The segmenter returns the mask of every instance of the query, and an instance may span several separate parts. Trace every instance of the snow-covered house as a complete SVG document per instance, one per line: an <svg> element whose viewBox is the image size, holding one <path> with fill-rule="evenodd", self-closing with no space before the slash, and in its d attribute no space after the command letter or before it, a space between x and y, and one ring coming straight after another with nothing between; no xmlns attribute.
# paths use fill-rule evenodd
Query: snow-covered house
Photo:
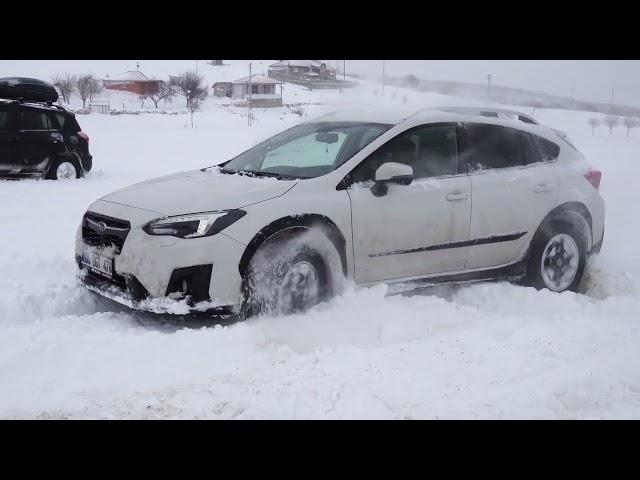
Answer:
<svg viewBox="0 0 640 480"><path fill-rule="evenodd" d="M102 80L104 88L114 90L127 91L141 95L148 93L153 93L157 92L162 81L150 79L140 71L128 71L117 75L103 79Z"/></svg>
<svg viewBox="0 0 640 480"><path fill-rule="evenodd" d="M315 79L331 80L336 78L336 69L328 66L323 62L315 60L282 60L269 66L269 76L286 75L298 77L302 78Z"/></svg>
<svg viewBox="0 0 640 480"><path fill-rule="evenodd" d="M282 88L278 94L276 91L276 85L281 85L285 83L262 75L254 74L253 75L245 77L229 82L215 82L212 87L215 96L220 97L227 97L239 100L248 100L249 93L251 93L252 106L271 107L275 107L282 106Z"/></svg>

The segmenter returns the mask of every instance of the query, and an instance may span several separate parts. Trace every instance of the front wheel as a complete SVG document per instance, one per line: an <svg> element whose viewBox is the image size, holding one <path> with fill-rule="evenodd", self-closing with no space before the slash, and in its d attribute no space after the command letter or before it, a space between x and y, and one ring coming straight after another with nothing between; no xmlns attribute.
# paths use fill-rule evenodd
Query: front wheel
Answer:
<svg viewBox="0 0 640 480"><path fill-rule="evenodd" d="M292 240L278 245L268 245L261 247L251 261L245 278L243 310L243 317L264 314L286 315L305 311L324 300L330 296L330 275L322 256L316 251L308 246Z"/></svg>
<svg viewBox="0 0 640 480"><path fill-rule="evenodd" d="M538 289L547 289L557 292L568 290L576 292L578 288L583 275L587 259L587 248L585 238L575 227L568 223L560 221L554 221L549 223L548 227L540 230L534 237L531 247L531 251L525 283Z"/></svg>

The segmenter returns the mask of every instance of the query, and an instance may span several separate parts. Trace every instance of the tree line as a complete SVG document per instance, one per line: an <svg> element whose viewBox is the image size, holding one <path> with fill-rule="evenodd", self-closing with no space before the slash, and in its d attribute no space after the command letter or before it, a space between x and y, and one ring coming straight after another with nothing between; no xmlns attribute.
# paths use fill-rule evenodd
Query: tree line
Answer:
<svg viewBox="0 0 640 480"><path fill-rule="evenodd" d="M186 71L177 77L176 83L158 81L158 89L138 95L143 108L145 100L150 99L158 109L159 102L170 103L178 96L185 97L187 108L192 111L197 110L208 95L208 87L203 76L193 71ZM103 86L101 81L90 74L77 75L69 73L64 73L53 76L52 83L60 92L65 103L69 105L71 97L75 94L79 96L85 109L87 100L92 101L95 96L103 91Z"/></svg>
<svg viewBox="0 0 640 480"><path fill-rule="evenodd" d="M596 117L592 117L587 120L587 124L592 128L592 136L595 135L595 130L602 125L608 127L611 136L614 128L620 125L624 126L627 130L627 137L629 139L630 131L635 128L640 127L640 118L634 117L622 117L614 115L607 115L601 119Z"/></svg>

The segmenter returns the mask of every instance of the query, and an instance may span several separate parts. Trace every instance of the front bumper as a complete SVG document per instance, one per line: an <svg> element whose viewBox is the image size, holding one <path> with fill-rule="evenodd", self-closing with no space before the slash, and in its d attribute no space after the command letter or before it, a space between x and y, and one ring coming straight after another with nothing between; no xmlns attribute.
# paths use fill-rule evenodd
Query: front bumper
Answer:
<svg viewBox="0 0 640 480"><path fill-rule="evenodd" d="M123 282L116 281L94 274L81 266L79 276L79 280L87 289L121 305L137 310L162 314L186 315L201 314L221 316L227 316L237 313L237 309L232 306L218 305L212 300L195 302L188 298L177 300L168 297L158 298L140 295L144 288L135 277L129 277Z"/></svg>
<svg viewBox="0 0 640 480"><path fill-rule="evenodd" d="M167 236L155 236L146 234L141 228L149 221L163 216L157 213L104 201L96 201L88 210L93 213L127 221L132 225L120 251L114 254L113 274L111 278L89 271L81 265L80 259L85 251L96 249L83 241L82 224L78 229L76 237L76 260L81 271L80 276L82 283L95 292L132 308L169 313L190 313L184 310L217 312L221 315L237 311L240 305L242 280L237 266L245 248L243 244L221 233L209 237L186 239Z"/></svg>

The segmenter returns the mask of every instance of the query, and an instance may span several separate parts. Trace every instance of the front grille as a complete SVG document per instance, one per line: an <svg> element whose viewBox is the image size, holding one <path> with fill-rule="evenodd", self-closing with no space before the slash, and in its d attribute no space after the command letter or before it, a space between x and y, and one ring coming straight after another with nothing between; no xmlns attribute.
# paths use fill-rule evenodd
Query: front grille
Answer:
<svg viewBox="0 0 640 480"><path fill-rule="evenodd" d="M123 246L131 227L129 222L111 217L97 214L88 211L83 218L82 231L82 237L85 244L92 246L108 247L114 245L119 253Z"/></svg>

